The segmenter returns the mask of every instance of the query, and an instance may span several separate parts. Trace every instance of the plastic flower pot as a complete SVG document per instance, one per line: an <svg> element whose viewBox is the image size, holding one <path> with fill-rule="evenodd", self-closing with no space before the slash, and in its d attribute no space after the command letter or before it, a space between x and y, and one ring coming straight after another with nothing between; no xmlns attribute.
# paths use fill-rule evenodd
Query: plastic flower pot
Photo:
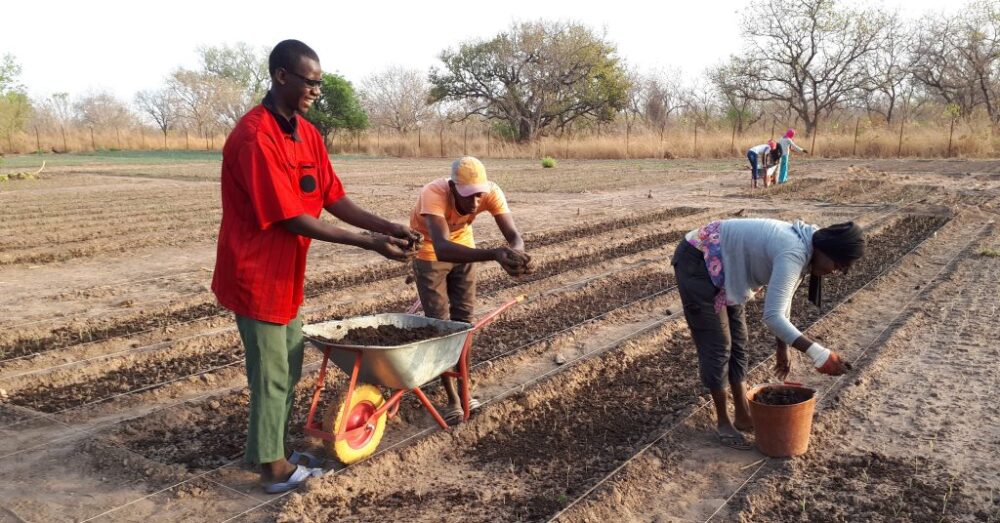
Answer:
<svg viewBox="0 0 1000 523"><path fill-rule="evenodd" d="M755 387L748 395L751 417L753 421L756 445L760 452L771 457L791 457L803 454L808 450L812 419L816 400L816 391L800 384L786 382L782 384L766 384ZM778 396L779 402L787 404L772 404L773 396ZM770 395L772 401L766 401Z"/></svg>

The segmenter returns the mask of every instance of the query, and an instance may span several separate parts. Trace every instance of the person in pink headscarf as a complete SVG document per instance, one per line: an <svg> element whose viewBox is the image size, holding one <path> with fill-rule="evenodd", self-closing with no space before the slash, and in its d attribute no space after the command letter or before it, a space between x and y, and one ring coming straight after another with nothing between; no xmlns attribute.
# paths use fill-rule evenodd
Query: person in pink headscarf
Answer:
<svg viewBox="0 0 1000 523"><path fill-rule="evenodd" d="M795 134L795 130L790 127L778 143L783 152L780 161L777 183L785 183L788 178L788 167L790 152L794 149L795 151L808 154L808 151L796 145L792 139Z"/></svg>

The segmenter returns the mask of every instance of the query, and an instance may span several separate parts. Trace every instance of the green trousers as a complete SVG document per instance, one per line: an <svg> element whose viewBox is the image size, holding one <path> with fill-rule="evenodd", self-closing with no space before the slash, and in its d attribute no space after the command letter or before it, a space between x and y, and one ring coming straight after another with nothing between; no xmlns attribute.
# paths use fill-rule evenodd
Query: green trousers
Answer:
<svg viewBox="0 0 1000 523"><path fill-rule="evenodd" d="M244 461L251 464L269 463L285 458L285 446L294 398L295 387L301 376L304 346L301 317L297 317L286 325L265 322L237 315L236 320L241 339L245 348L246 367L250 396L247 438Z"/></svg>

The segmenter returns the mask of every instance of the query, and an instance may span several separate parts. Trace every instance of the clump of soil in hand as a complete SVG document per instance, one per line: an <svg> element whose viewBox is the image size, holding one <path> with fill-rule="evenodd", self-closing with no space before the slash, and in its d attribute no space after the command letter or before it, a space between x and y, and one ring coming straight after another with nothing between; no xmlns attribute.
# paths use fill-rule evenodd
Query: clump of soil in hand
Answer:
<svg viewBox="0 0 1000 523"><path fill-rule="evenodd" d="M377 327L362 327L349 330L345 336L337 340L322 338L326 342L348 345L369 346L397 346L442 336L450 332L431 325L415 328L405 329L392 325L381 325Z"/></svg>
<svg viewBox="0 0 1000 523"><path fill-rule="evenodd" d="M768 405L792 405L804 402L810 399L814 395L811 390L799 388L784 388L773 387L766 388L754 395L753 400Z"/></svg>
<svg viewBox="0 0 1000 523"><path fill-rule="evenodd" d="M418 251L421 247L423 242L423 238L422 236L417 239L409 239L407 244L405 250L409 252L414 252Z"/></svg>

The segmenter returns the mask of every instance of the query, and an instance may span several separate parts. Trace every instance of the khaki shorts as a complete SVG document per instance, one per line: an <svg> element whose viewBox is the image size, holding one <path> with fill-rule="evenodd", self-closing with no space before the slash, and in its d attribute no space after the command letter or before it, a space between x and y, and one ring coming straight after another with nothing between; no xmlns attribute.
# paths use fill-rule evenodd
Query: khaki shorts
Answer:
<svg viewBox="0 0 1000 523"><path fill-rule="evenodd" d="M426 317L472 323L476 296L475 272L473 263L454 263L435 261L417 260L413 262L414 275L418 293Z"/></svg>

